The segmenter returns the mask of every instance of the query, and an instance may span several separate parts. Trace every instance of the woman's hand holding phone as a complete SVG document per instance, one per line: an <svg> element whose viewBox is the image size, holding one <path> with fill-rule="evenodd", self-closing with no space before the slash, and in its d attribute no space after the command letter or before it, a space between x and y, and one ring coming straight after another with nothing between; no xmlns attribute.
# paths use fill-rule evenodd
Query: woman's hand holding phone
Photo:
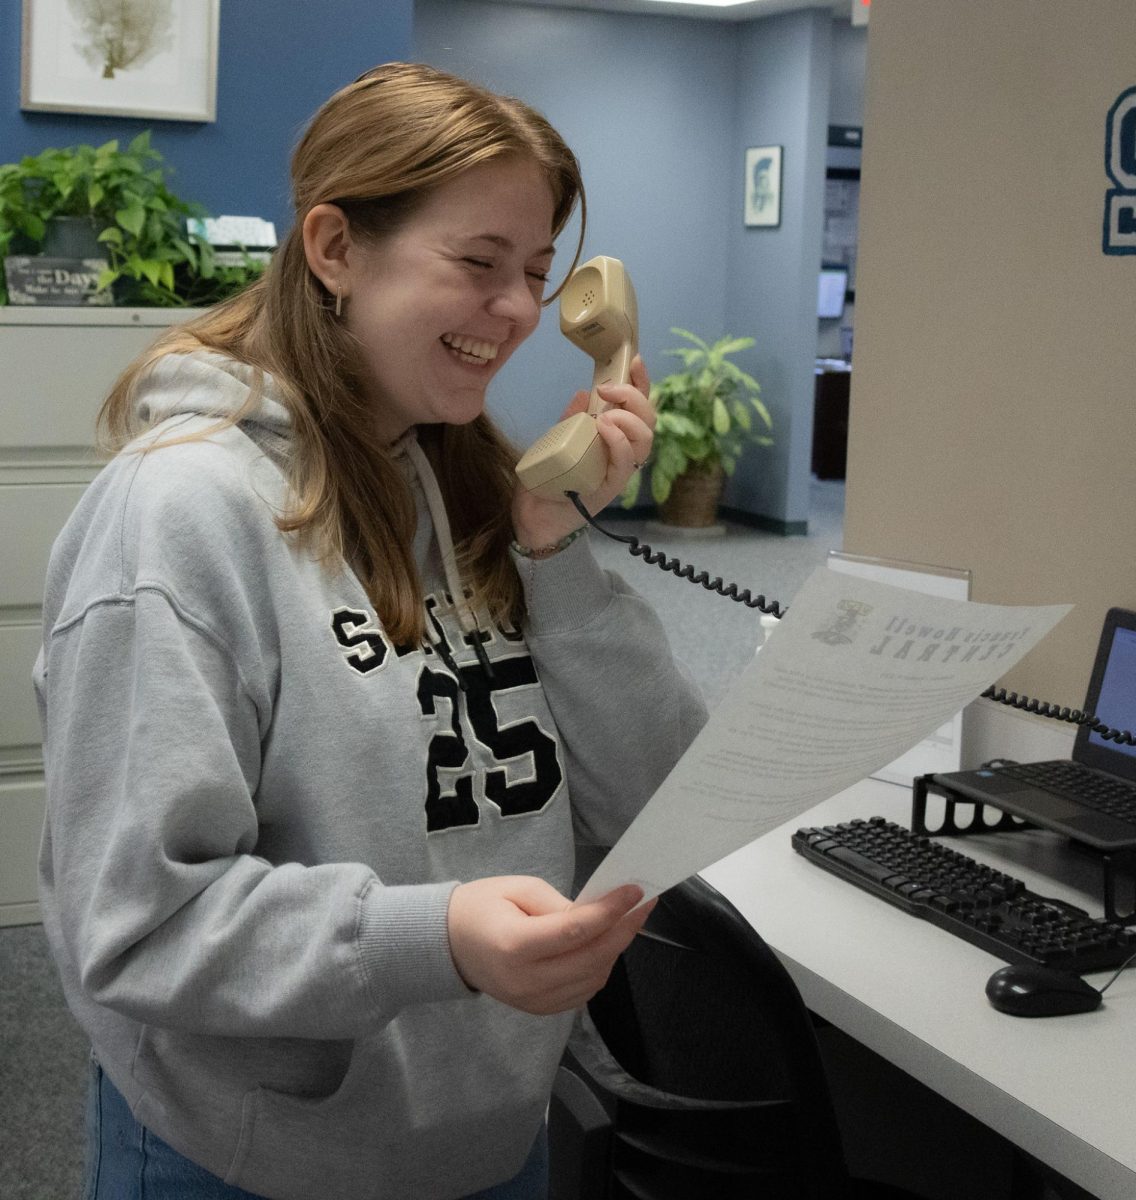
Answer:
<svg viewBox="0 0 1136 1200"><path fill-rule="evenodd" d="M650 379L641 357L637 355L632 359L629 382L600 385L599 394L609 408L595 416L596 430L607 456L606 468L601 485L580 497L589 512L596 513L621 493L632 473L646 461L652 445L656 414L649 399ZM532 549L553 545L581 525L580 516L574 505L563 493L550 497L531 492L519 484L513 500L513 523L516 542ZM576 394L560 419L564 420L587 409L589 392L581 391Z"/></svg>

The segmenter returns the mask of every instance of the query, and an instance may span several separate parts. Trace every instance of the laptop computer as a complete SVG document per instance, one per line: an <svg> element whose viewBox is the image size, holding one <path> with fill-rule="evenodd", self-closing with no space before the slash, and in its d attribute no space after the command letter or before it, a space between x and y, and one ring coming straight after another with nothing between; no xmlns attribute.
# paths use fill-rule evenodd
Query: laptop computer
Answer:
<svg viewBox="0 0 1136 1200"><path fill-rule="evenodd" d="M1110 741L1083 725L1078 730L1071 759L1008 765L933 775L931 780L953 791L961 799L986 803L1106 852L1136 849L1136 746ZM1136 732L1136 613L1115 607L1106 614L1083 711L1094 714L1111 729Z"/></svg>

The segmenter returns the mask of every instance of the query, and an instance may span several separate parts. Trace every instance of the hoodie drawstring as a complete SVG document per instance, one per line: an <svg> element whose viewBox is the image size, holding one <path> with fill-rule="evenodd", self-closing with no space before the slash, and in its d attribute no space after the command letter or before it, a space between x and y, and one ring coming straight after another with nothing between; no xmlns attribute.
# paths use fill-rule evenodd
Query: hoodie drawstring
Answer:
<svg viewBox="0 0 1136 1200"><path fill-rule="evenodd" d="M488 678L493 679L493 672L482 641L483 636L475 613L467 601L465 589L459 571L446 509L436 476L413 430L396 444L394 451L405 450L419 477L433 524L440 552L446 583L463 633L471 637L479 661ZM428 620L427 635L433 646L441 652L441 641ZM456 674L460 685L464 688L460 672L452 660L446 663Z"/></svg>

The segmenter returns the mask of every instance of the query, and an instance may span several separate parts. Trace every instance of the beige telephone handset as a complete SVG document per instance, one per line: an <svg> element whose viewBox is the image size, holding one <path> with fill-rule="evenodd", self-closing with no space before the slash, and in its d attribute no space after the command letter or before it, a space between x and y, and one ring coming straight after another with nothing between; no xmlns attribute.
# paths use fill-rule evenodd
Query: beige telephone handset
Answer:
<svg viewBox="0 0 1136 1200"><path fill-rule="evenodd" d="M607 460L604 444L595 429L595 416L605 409L596 389L604 383L628 381L631 361L637 351L638 329L636 294L621 261L599 255L576 269L561 295L560 331L596 361L588 410L559 423L534 444L519 462L515 470L526 490L555 498L567 492L577 493L574 502L587 523L608 538L626 544L632 555L722 596L780 618L787 610L776 602L729 584L653 549L633 536L616 535L601 527L578 498L598 488L604 477ZM1105 738L1127 745L1136 744L1136 733L1111 729L1094 715L1044 703L990 686L981 697L1039 715L1089 727Z"/></svg>
<svg viewBox="0 0 1136 1200"><path fill-rule="evenodd" d="M605 444L596 429L595 417L606 408L597 391L600 384L628 382L631 362L638 348L638 322L636 293L620 260L606 256L597 256L580 266L565 285L560 304L560 327L565 336L596 361L587 410L558 423L533 445L518 462L516 471L524 488L541 496L556 497L569 490L585 495L600 487L607 467Z"/></svg>

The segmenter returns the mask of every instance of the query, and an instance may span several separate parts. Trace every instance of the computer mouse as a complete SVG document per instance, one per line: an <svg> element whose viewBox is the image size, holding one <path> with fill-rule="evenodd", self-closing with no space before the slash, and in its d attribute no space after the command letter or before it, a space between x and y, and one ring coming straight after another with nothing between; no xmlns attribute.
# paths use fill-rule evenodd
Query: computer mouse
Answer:
<svg viewBox="0 0 1136 1200"><path fill-rule="evenodd" d="M1003 1013L1025 1017L1065 1015L1093 1011L1102 1004L1102 993L1075 974L1034 964L1011 964L994 972L987 982L986 994L993 1007Z"/></svg>

